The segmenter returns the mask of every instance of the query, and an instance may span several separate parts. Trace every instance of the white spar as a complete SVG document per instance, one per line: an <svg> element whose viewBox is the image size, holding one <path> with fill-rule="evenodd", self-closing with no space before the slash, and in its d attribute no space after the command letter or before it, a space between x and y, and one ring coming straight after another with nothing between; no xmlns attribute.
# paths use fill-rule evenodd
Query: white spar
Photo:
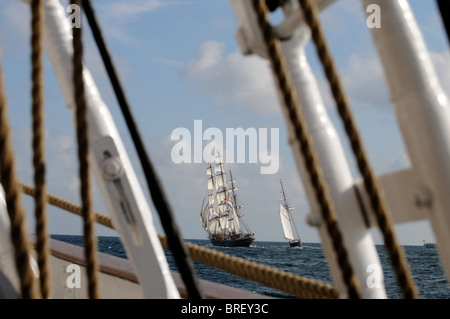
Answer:
<svg viewBox="0 0 450 319"><path fill-rule="evenodd" d="M355 184L349 168L341 142L324 106L316 81L307 60L304 48L310 37L309 28L301 23L301 17L298 13L298 5L296 1L288 1L284 7L286 20L291 22L293 14L297 20L297 28L293 34L286 34L284 30L283 36L290 39L281 43L282 49L302 110L303 115L314 144L323 173L324 177L327 182L339 221L339 225L353 270L360 283L360 293L362 298L374 298L381 299L386 298L381 264L378 255L370 230L365 224L355 193ZM336 287L341 297L346 297L347 291L332 243L325 226L320 220L320 210L301 155L288 114L285 114L290 143L303 183L311 209L309 217L310 223L318 227L324 249ZM247 1L231 0L240 28L236 36L243 54L256 53L266 58L265 46L261 38L252 6ZM377 285L369 284L371 273L368 268L377 269ZM321 1L323 8L332 1ZM275 26L274 31L282 29ZM244 42L249 38L251 42Z"/></svg>
<svg viewBox="0 0 450 319"><path fill-rule="evenodd" d="M401 188L410 188L410 197L402 203L393 200L393 204L403 207L404 212L400 219L404 221L412 221L421 217L429 219L433 228L441 258L447 276L450 280L450 212L450 105L447 95L443 90L437 76L424 40L408 2L404 0L386 1L376 0L362 1L364 9L370 4L379 6L381 18L381 27L370 29L383 66L387 82L389 86L391 98L396 108L397 119L408 153L412 166L408 175L402 174L409 179L398 180L391 178L393 183L405 182ZM416 206L414 210L410 209L405 205ZM415 215L410 213L416 211Z"/></svg>
<svg viewBox="0 0 450 319"><path fill-rule="evenodd" d="M133 265L142 288L145 298L179 298L179 294L170 272L166 258L153 223L151 212L108 108L102 100L89 71L84 67L84 79L89 126L90 154L93 172L113 222L114 227L120 235L128 257ZM71 26L65 14L65 9L58 0L46 0L45 5L45 47L55 72L65 100L68 107L74 112L74 103L72 73L72 58L73 54Z"/></svg>
<svg viewBox="0 0 450 319"><path fill-rule="evenodd" d="M11 289L17 292L17 295L20 291L20 280L17 271L15 261L15 254L13 244L11 238L11 234L10 219L8 215L5 199L5 195L4 190L0 183L0 272L2 273L2 277L9 282ZM0 295L4 297L1 298L6 298L6 288L2 288ZM2 285L7 285L4 281Z"/></svg>

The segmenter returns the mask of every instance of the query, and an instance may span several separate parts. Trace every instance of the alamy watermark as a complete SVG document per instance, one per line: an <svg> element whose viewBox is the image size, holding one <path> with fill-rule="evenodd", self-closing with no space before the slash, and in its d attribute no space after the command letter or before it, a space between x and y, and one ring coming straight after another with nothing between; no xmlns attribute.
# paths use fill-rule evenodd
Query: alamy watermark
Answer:
<svg viewBox="0 0 450 319"><path fill-rule="evenodd" d="M270 128L270 146L268 142L268 128L261 128L257 129L251 127L244 130L243 128L226 128L225 135L219 128L211 127L204 130L202 120L194 120L193 135L189 129L182 127L177 128L172 131L171 140L178 142L172 147L171 154L171 158L173 162L177 164L184 163L206 163L213 162L217 153L224 153L223 159L224 163L247 163L258 163L264 165L260 167L260 174L274 174L278 172L279 166L279 128Z"/></svg>
<svg viewBox="0 0 450 319"><path fill-rule="evenodd" d="M367 278L366 283L367 287L370 288L381 288L382 280L383 279L382 270L381 266L377 264L369 264L366 269L367 273L370 273Z"/></svg>
<svg viewBox="0 0 450 319"><path fill-rule="evenodd" d="M66 7L66 12L71 14L67 17L70 23L72 28L81 28L81 9L79 5L73 4L71 4Z"/></svg>
<svg viewBox="0 0 450 319"><path fill-rule="evenodd" d="M67 288L71 289L76 288L81 288L81 269L79 265L75 264L69 264L66 269L66 273L70 273L67 278L66 280L66 284Z"/></svg>
<svg viewBox="0 0 450 319"><path fill-rule="evenodd" d="M371 14L367 16L366 24L369 29L377 28L381 28L381 9L379 5L375 4L369 4L366 9L366 12Z"/></svg>

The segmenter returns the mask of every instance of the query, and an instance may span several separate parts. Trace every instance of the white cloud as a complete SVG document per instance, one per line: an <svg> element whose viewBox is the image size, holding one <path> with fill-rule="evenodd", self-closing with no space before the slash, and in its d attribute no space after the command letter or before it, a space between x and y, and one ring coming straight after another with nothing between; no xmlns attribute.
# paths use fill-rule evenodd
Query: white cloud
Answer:
<svg viewBox="0 0 450 319"><path fill-rule="evenodd" d="M8 4L4 10L3 15L13 27L12 30L16 31L25 38L28 38L30 34L30 28L29 23L24 23L24 21L30 21L29 5L18 1L17 2Z"/></svg>
<svg viewBox="0 0 450 319"><path fill-rule="evenodd" d="M112 2L110 1L106 4L99 5L100 10L106 19L107 18L117 20L121 20L128 19L132 17L153 11L172 2L163 2L159 0L130 0L125 2L123 1L118 1Z"/></svg>
<svg viewBox="0 0 450 319"><path fill-rule="evenodd" d="M375 56L369 57L363 57L357 54L353 54L348 61L348 66L345 73L342 76L342 78L355 106L360 105L380 106L389 102L389 96L381 65Z"/></svg>
<svg viewBox="0 0 450 319"><path fill-rule="evenodd" d="M75 154L74 137L62 134L56 135L58 134L52 134L48 141L48 151L52 159L54 157L56 161L61 164L62 168L65 170L69 169L73 169L76 165L76 161Z"/></svg>
<svg viewBox="0 0 450 319"><path fill-rule="evenodd" d="M278 110L278 100L275 92L273 80L267 62L256 56L242 56L240 52L235 52L224 55L225 44L217 41L207 41L202 44L199 50L198 57L186 63L181 73L182 78L194 87L197 91L211 99L216 105L229 104L235 104L247 108L252 112L265 113L271 113Z"/></svg>
<svg viewBox="0 0 450 319"><path fill-rule="evenodd" d="M346 64L342 66L338 72L343 86L344 92L347 96L351 107L366 106L377 107L389 105L390 99L387 85L384 77L383 70L379 61L375 55L365 56L359 53L354 53L349 58ZM332 95L329 83L326 78L319 80L319 86L324 102L326 106L334 108L336 104Z"/></svg>
<svg viewBox="0 0 450 319"><path fill-rule="evenodd" d="M369 56L356 52L349 57L346 65L342 67L342 71L340 71L341 81L343 82L344 90L347 95L352 107L365 106L375 107L392 106L388 84L386 81L383 68L379 60L375 54ZM450 52L439 53L430 51L429 55L435 71L444 91L449 92L450 86ZM320 81L321 92L323 96L325 104L329 107L334 107L335 103L330 91L327 79Z"/></svg>
<svg viewBox="0 0 450 319"><path fill-rule="evenodd" d="M125 1L118 0L114 1L107 1L103 3L93 4L99 18L100 23L103 27L106 37L115 39L129 46L139 47L141 40L137 40L135 36L135 31L131 31L127 29L127 25L133 23L141 16L152 13L159 10L161 8L173 5L187 4L186 2L180 1L147 0L131 0Z"/></svg>
<svg viewBox="0 0 450 319"><path fill-rule="evenodd" d="M174 1L162 0L131 0L125 1L117 0L115 1L108 1L104 3L98 5L99 11L103 19L106 19L117 22L120 21L131 21L141 15L150 13L155 11L163 7L175 5L184 5L188 3L184 1L180 1L172 0Z"/></svg>

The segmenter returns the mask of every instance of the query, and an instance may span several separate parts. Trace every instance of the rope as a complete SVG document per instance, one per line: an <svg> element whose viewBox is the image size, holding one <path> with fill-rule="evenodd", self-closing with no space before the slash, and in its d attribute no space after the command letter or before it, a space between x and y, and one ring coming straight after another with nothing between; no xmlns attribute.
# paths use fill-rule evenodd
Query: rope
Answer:
<svg viewBox="0 0 450 319"><path fill-rule="evenodd" d="M337 224L337 217L318 163L317 157L315 153L303 119L299 113L300 107L297 100L283 59L279 42L272 34L272 29L267 19L267 8L263 0L253 0L253 4L259 25L266 43L268 53L279 89L290 119L295 129L295 133L300 145L300 149L312 184L314 188L316 197L321 209L322 217L325 222L335 250L337 255L338 263L342 271L343 280L347 287L349 298L358 298L358 283L348 259L348 255L343 244L343 239Z"/></svg>
<svg viewBox="0 0 450 319"><path fill-rule="evenodd" d="M47 203L77 215L82 216L82 208L81 206L56 196L47 193L45 196ZM97 212L94 212L94 220L98 223L103 225L109 228L114 229L111 219L107 216ZM23 183L19 183L21 190L26 194L30 196L35 196L35 188L29 185Z"/></svg>
<svg viewBox="0 0 450 319"><path fill-rule="evenodd" d="M88 150L88 129L87 108L84 91L83 72L83 66L82 62L83 50L81 28L73 27L73 47L74 51L73 60L73 68L74 96L76 104L76 129L78 145L79 172L80 176L81 186L82 213L84 225L84 248L87 265L88 282L88 292L91 299L99 298L98 275L99 268L96 254L97 246L94 230L94 219L92 211L92 200L90 194L89 163ZM71 0L71 4L81 6L81 0Z"/></svg>
<svg viewBox="0 0 450 319"><path fill-rule="evenodd" d="M245 279L252 280L273 288L289 293L300 298L311 299L336 299L338 296L337 291L330 285L306 278L292 273L279 270L225 254L193 244L187 243L186 245L191 258L206 265L213 267L232 273ZM46 194L47 202L51 204L75 214L82 216L81 210L81 206L75 204L50 194ZM95 220L99 223L114 230L110 217L97 212L95 214ZM35 191L33 187L20 182L21 189L26 195L34 196ZM166 236L158 235L161 244L164 249L171 250Z"/></svg>
<svg viewBox="0 0 450 319"><path fill-rule="evenodd" d="M291 294L300 298L309 299L338 299L337 291L330 285L322 283L287 272L253 262L248 261L242 258L232 256L196 245L188 243L187 246L193 259L197 261L219 269L224 271L244 278ZM164 248L169 249L164 236L159 235L161 241Z"/></svg>
<svg viewBox="0 0 450 319"><path fill-rule="evenodd" d="M35 297L33 285L33 273L30 264L30 247L28 242L24 211L20 199L20 195L17 183L15 163L14 156L11 145L11 135L9 123L7 119L7 110L6 99L3 89L4 85L3 81L3 71L0 64L0 179L4 187L6 205L11 224L11 239L14 245L15 257L15 261L20 281L20 289L22 298L28 299Z"/></svg>
<svg viewBox="0 0 450 319"><path fill-rule="evenodd" d="M46 188L45 181L44 146L43 113L43 82L42 43L43 35L42 31L43 15L43 0L33 0L31 3L31 13L32 17L31 24L32 29L31 42L32 80L32 110L33 124L32 122L33 136L32 144L33 150L34 182L36 187L35 202L35 213L36 223L35 228L37 237L36 242L37 254L37 262L39 269L39 273L40 287L42 298L48 299L50 295L50 271L48 258L49 254L48 238L47 233L47 222L45 206L45 190Z"/></svg>
<svg viewBox="0 0 450 319"><path fill-rule="evenodd" d="M137 151L146 179L152 200L160 218L161 223L168 238L170 247L174 253L174 258L178 269L187 289L190 299L198 299L203 297L199 288L198 281L192 262L182 239L171 208L150 158L146 151L135 120L130 108L126 97L121 85L100 28L97 22L93 8L90 1L86 0L82 0L84 10L103 60L105 67L112 84L115 93Z"/></svg>
<svg viewBox="0 0 450 319"><path fill-rule="evenodd" d="M405 298L417 298L417 292L409 270L403 250L397 243L391 220L390 214L383 198L381 189L378 185L374 174L371 169L360 137L347 100L331 56L317 16L317 9L311 0L298 0L303 9L306 20L311 29L312 37L314 41L318 55L323 65L324 70L331 87L332 92L340 115L351 143L352 149L355 155L359 169L364 179L365 188L369 195L372 206L379 226L384 236L384 240L393 266L396 272L397 280L403 291Z"/></svg>
<svg viewBox="0 0 450 319"><path fill-rule="evenodd" d="M437 0L437 3L442 20L445 31L446 31L447 38L450 42L450 3L446 0Z"/></svg>

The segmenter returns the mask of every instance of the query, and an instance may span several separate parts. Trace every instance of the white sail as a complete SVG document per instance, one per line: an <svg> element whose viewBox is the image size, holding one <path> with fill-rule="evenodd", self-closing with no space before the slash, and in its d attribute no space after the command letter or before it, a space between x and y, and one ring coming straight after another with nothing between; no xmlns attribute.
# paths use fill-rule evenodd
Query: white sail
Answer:
<svg viewBox="0 0 450 319"><path fill-rule="evenodd" d="M216 175L216 181L218 189L220 187L226 187L226 177L224 175L220 174Z"/></svg>
<svg viewBox="0 0 450 319"><path fill-rule="evenodd" d="M206 174L209 176L213 176L212 167L208 167L206 170Z"/></svg>
<svg viewBox="0 0 450 319"><path fill-rule="evenodd" d="M221 204L224 202L227 196L226 192L227 191L223 190L216 193L218 203Z"/></svg>
<svg viewBox="0 0 450 319"><path fill-rule="evenodd" d="M223 222L223 233L226 234L230 234L230 233L232 229L232 225L229 220L229 216L227 213L227 215L222 218L224 219L221 219L221 222Z"/></svg>
<svg viewBox="0 0 450 319"><path fill-rule="evenodd" d="M228 210L226 204L223 202L218 205L219 216L221 216L227 214Z"/></svg>
<svg viewBox="0 0 450 319"><path fill-rule="evenodd" d="M289 240L295 240L292 227L291 222L290 216L288 212L283 205L280 204L280 216L283 229L285 237L284 235L284 237Z"/></svg>
<svg viewBox="0 0 450 319"><path fill-rule="evenodd" d="M210 219L208 222L208 227L206 228L209 233L215 234L220 232L219 229L220 229L219 225L219 221L218 217L217 217Z"/></svg>
<svg viewBox="0 0 450 319"><path fill-rule="evenodd" d="M240 232L241 230L240 226L240 222L236 212L233 208L232 211L232 216L233 216L232 220L234 227L233 227L235 232Z"/></svg>
<svg viewBox="0 0 450 319"><path fill-rule="evenodd" d="M223 164L221 163L217 163L215 166L215 171L216 175L224 173L223 166Z"/></svg>
<svg viewBox="0 0 450 319"><path fill-rule="evenodd" d="M219 154L215 156L215 163L217 164L221 164L222 162L222 158L220 154Z"/></svg>
<svg viewBox="0 0 450 319"><path fill-rule="evenodd" d="M212 190L214 189L214 185L213 180L212 178L208 178L207 187L208 190Z"/></svg>
<svg viewBox="0 0 450 319"><path fill-rule="evenodd" d="M214 194L208 194L208 202L211 207L215 206L214 205Z"/></svg>
<svg viewBox="0 0 450 319"><path fill-rule="evenodd" d="M210 206L208 209L208 219L210 219L220 216L216 213L216 209L215 211L214 206Z"/></svg>
<svg viewBox="0 0 450 319"><path fill-rule="evenodd" d="M208 217L208 208L209 204L204 205L205 200L203 200L202 206L200 214L200 219L202 223L202 225L205 229L207 227Z"/></svg>

